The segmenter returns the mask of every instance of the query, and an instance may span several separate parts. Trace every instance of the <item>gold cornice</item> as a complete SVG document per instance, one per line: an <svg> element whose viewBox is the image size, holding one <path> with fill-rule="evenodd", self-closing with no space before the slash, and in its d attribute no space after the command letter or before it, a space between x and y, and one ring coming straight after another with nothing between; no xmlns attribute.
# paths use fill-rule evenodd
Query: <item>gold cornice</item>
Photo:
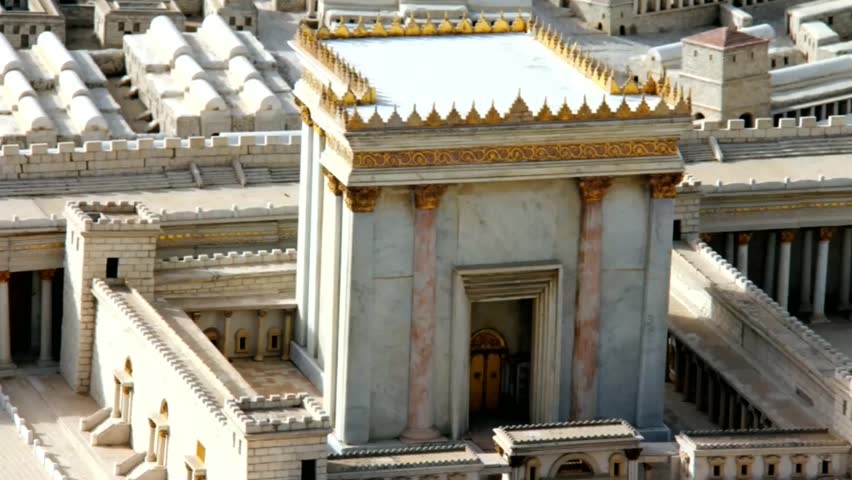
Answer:
<svg viewBox="0 0 852 480"><path fill-rule="evenodd" d="M353 168L385 168L518 163L549 161L582 160L641 157L656 157L676 155L678 139L674 138L571 144L548 144L509 146L466 147L442 149L391 151L351 152L342 143L329 141L327 145L334 151L345 158L351 160Z"/></svg>
<svg viewBox="0 0 852 480"><path fill-rule="evenodd" d="M671 199L676 197L677 193L677 185L683 180L683 173L667 173L665 174L657 174L649 176L649 183L652 193L652 198L657 199Z"/></svg>
<svg viewBox="0 0 852 480"><path fill-rule="evenodd" d="M369 213L375 211L376 203L381 191L381 187L345 187L344 185L343 190L345 202L348 208L355 213Z"/></svg>
<svg viewBox="0 0 852 480"><path fill-rule="evenodd" d="M588 177L580 178L578 183L584 203L596 203L601 202L612 183L613 177L602 176L600 177Z"/></svg>
<svg viewBox="0 0 852 480"><path fill-rule="evenodd" d="M431 184L427 185L417 185L413 187L415 204L415 208L418 210L433 210L439 208L441 196L446 192L448 186L440 184Z"/></svg>
<svg viewBox="0 0 852 480"><path fill-rule="evenodd" d="M812 208L841 208L852 207L852 201L846 202L839 202L835 201L829 202L820 202L805 202L794 204L777 204L747 207L715 207L711 206L705 207L701 206L701 215L734 215L744 213L756 213L772 211L798 210Z"/></svg>

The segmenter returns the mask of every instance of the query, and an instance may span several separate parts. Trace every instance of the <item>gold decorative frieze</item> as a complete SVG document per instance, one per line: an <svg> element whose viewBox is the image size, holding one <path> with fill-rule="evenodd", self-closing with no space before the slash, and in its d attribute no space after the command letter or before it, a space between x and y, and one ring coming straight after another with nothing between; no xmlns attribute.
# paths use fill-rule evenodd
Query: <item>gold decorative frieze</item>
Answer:
<svg viewBox="0 0 852 480"><path fill-rule="evenodd" d="M671 199L676 197L677 191L677 187L683 179L683 174L679 172L677 173L671 173L651 175L649 178L649 184L652 194L652 198L657 199Z"/></svg>
<svg viewBox="0 0 852 480"><path fill-rule="evenodd" d="M548 161L583 160L641 157L655 157L676 155L678 139L674 138L635 140L616 142L606 142L575 144L551 144L507 146L469 147L423 150L356 152L351 154L353 168L385 168L462 165L513 163Z"/></svg>
<svg viewBox="0 0 852 480"><path fill-rule="evenodd" d="M599 177L588 177L580 178L578 183L584 203L594 203L601 202L607 191L612 184L613 178L606 176L601 176Z"/></svg>
<svg viewBox="0 0 852 480"><path fill-rule="evenodd" d="M433 210L438 208L440 204L440 198L447 189L447 185L437 184L431 184L429 185L418 185L413 187L414 192L415 208L418 210Z"/></svg>
<svg viewBox="0 0 852 480"><path fill-rule="evenodd" d="M474 24L464 11L460 19L451 20L446 12L442 21L437 25L432 21L431 14L427 13L425 20L421 22L412 15L403 21L398 15L392 18L390 24L386 24L381 15L376 18L369 29L365 27L363 17L359 17L355 26L351 27L346 23L344 17L339 19L336 26L332 29L322 26L314 33L315 37L322 40L329 39L342 39L372 37L405 36L433 36L437 35L501 33L522 33L527 31L528 23L525 19L522 11L519 11L510 24L501 11L497 20L490 22L482 11Z"/></svg>
<svg viewBox="0 0 852 480"><path fill-rule="evenodd" d="M375 211L376 203L381 191L380 187L343 187L344 198L346 204L353 213L369 213Z"/></svg>

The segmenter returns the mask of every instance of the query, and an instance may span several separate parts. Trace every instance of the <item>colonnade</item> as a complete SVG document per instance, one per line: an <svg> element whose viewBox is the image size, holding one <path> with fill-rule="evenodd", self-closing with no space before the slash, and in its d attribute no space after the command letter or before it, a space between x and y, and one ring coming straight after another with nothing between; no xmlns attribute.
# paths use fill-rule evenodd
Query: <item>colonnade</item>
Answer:
<svg viewBox="0 0 852 480"><path fill-rule="evenodd" d="M840 281L836 303L827 307L839 310L849 310L852 290L852 227L837 228L824 227L809 229L770 231L764 232L763 267L761 272L750 270L749 265L754 266L755 262L750 261L754 233L748 232L713 234L703 234L702 239L708 244L721 234L725 241L717 240L713 242L718 246L723 243L722 255L745 276L757 284L783 307L790 310L792 302L791 281L792 274L791 265L795 255L799 254L798 313L807 314L812 322L825 322L829 284L830 251L831 243L838 241L836 235L841 237L842 246L839 261ZM796 238L800 239L799 248L792 248Z"/></svg>
<svg viewBox="0 0 852 480"><path fill-rule="evenodd" d="M48 365L53 363L52 352L52 321L53 317L52 284L55 272L54 270L43 270L37 272L39 276L39 301L38 318L33 318L38 324L39 352L38 361L39 365ZM0 272L0 370L16 368L12 358L11 298L9 291L9 286L11 275L9 271ZM15 299L20 302L23 299Z"/></svg>
<svg viewBox="0 0 852 480"><path fill-rule="evenodd" d="M682 394L684 400L695 404L697 409L706 414L711 421L722 429L742 429L771 428L773 423L765 414L753 405L726 382L724 378L684 343L670 333L667 351L666 382L674 384L676 392Z"/></svg>
<svg viewBox="0 0 852 480"><path fill-rule="evenodd" d="M707 4L717 3L717 0L634 0L634 11L638 14L643 14L647 13L681 9L700 6Z"/></svg>
<svg viewBox="0 0 852 480"><path fill-rule="evenodd" d="M817 121L822 121L833 115L845 115L852 112L852 98L846 98L821 104L798 108L778 113L773 114L774 123L777 127L780 118L793 118L798 119L811 116L816 117Z"/></svg>

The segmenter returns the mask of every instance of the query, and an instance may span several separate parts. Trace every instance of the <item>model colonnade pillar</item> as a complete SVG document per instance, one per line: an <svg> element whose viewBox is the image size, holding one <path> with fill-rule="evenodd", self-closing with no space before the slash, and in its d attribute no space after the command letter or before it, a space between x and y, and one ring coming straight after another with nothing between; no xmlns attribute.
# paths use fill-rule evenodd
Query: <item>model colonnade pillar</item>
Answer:
<svg viewBox="0 0 852 480"><path fill-rule="evenodd" d="M571 409L572 419L594 419L597 413L598 374L599 352L601 259L602 223L602 200L612 182L612 177L588 177L579 179L582 203L577 283L575 332L573 362Z"/></svg>
<svg viewBox="0 0 852 480"><path fill-rule="evenodd" d="M790 271L791 255L791 249L792 243L795 238L795 231L791 230L785 230L781 232L781 240L779 260L778 273L777 302L786 309L788 308Z"/></svg>
<svg viewBox="0 0 852 480"><path fill-rule="evenodd" d="M40 286L41 306L41 317L40 334L41 334L39 363L43 364L52 362L51 354L52 350L52 280L54 276L54 270L43 270L39 272L41 284Z"/></svg>

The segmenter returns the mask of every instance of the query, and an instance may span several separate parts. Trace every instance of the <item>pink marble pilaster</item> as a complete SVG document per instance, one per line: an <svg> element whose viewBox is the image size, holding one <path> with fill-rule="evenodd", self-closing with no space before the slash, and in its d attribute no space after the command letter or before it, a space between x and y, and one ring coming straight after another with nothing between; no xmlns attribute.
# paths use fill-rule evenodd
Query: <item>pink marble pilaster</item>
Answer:
<svg viewBox="0 0 852 480"><path fill-rule="evenodd" d="M410 341L409 391L407 427L402 434L402 441L419 442L439 439L441 434L434 428L434 416L432 394L432 365L435 324L436 261L436 210L445 187L439 185L415 186L415 206L413 296Z"/></svg>
<svg viewBox="0 0 852 480"><path fill-rule="evenodd" d="M571 419L593 419L596 415L598 381L601 267L602 215L602 199L612 181L611 177L591 177L579 179L579 185L583 201L579 249L574 347L573 351Z"/></svg>

